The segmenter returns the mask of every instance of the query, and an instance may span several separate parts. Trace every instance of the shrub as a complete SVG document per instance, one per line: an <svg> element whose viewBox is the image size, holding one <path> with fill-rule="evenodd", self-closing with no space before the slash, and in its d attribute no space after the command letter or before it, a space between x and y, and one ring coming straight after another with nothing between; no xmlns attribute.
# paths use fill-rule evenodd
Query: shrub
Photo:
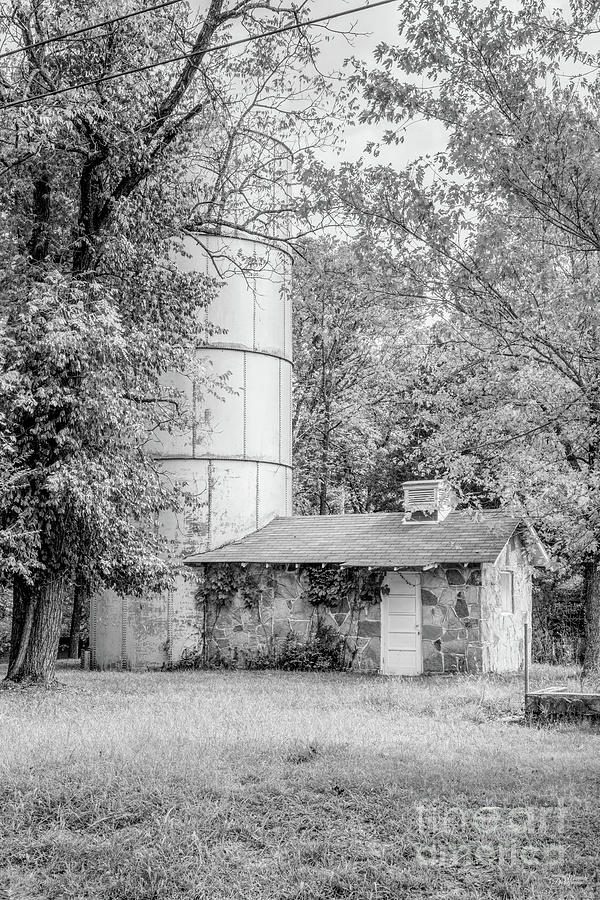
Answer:
<svg viewBox="0 0 600 900"><path fill-rule="evenodd" d="M314 632L307 641L300 639L293 631L289 631L284 640L279 646L257 652L247 659L247 667L254 669L278 669L288 671L341 671L348 668L345 640L335 629L318 621Z"/></svg>

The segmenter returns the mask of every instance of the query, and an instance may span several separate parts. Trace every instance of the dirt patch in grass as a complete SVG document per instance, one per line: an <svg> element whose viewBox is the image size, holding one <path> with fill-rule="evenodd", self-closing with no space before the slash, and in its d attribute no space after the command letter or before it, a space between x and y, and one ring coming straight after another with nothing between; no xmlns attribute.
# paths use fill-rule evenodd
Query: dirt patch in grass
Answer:
<svg viewBox="0 0 600 900"><path fill-rule="evenodd" d="M404 680L292 673L199 672L164 674L86 673L71 670L60 673L67 690L42 694L6 692L0 696L1 897L106 900L178 900L378 898L590 898L598 863L598 788L600 735L569 728L523 728L503 722L503 716L521 711L522 694L519 680L474 678ZM552 675L540 668L534 673L541 684Z"/></svg>

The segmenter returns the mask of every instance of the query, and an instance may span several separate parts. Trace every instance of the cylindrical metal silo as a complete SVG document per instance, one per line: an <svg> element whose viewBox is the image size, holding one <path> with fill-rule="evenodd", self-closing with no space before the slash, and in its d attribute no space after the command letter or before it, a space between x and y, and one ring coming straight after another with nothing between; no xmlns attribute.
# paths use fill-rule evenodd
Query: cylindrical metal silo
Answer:
<svg viewBox="0 0 600 900"><path fill-rule="evenodd" d="M224 282L215 300L203 310L202 330L207 322L215 326L196 360L216 376L225 376L226 391L202 393L191 373L170 373L169 380L180 391L191 414L184 427L157 435L151 448L166 476L185 486L194 498L184 513L163 515L160 527L181 556L213 548L246 535L278 515L291 515L292 500L291 422L292 314L288 285L289 261L285 253L261 243L235 237L205 235L185 239L185 255L177 258L183 270L201 271ZM185 648L197 644L201 628L195 604L192 576L183 569L171 593L137 598L122 598L109 591L92 601L90 633L93 664L101 668L118 665L136 667L168 665L177 660Z"/></svg>

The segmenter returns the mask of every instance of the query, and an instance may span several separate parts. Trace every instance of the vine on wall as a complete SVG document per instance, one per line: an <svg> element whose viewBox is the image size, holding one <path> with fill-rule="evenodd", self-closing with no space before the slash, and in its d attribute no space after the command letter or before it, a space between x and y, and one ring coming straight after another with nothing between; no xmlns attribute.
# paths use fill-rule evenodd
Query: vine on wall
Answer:
<svg viewBox="0 0 600 900"><path fill-rule="evenodd" d="M386 575L386 569L367 569L356 567L326 567L306 564L299 567L298 574L304 580L303 597L314 606L336 607L350 600L362 606L380 602L382 593L390 591L383 583ZM209 605L217 614L239 594L247 607L257 607L264 589L274 586L272 576L267 578L254 567L233 563L213 563L205 565L196 594L198 604Z"/></svg>
<svg viewBox="0 0 600 900"><path fill-rule="evenodd" d="M303 597L317 609L317 632L321 626L319 614L320 609L342 609L346 603L350 617L343 635L338 633L335 650L339 663L336 668L345 669L350 668L358 651L357 632L361 610L366 606L381 602L382 594L389 593L389 588L383 584L386 574L386 569L367 569L359 567L331 567L315 565L305 565L299 570L303 583Z"/></svg>
<svg viewBox="0 0 600 900"><path fill-rule="evenodd" d="M261 574L251 567L245 567L237 563L213 563L204 565L195 597L198 604L210 605L217 614L239 594L248 608L256 607L267 584Z"/></svg>
<svg viewBox="0 0 600 900"><path fill-rule="evenodd" d="M185 656L184 665L205 666L209 663L208 652L221 612L232 603L237 594L248 608L258 608L263 591L272 585L272 581L264 578L263 574L252 568L236 563L211 563L203 566L194 599L202 612L202 640L200 650L189 650Z"/></svg>
<svg viewBox="0 0 600 900"><path fill-rule="evenodd" d="M303 644L292 632L281 647L270 647L267 653L258 653L250 664L259 668L346 669L351 665L358 648L356 633L361 611L367 606L379 603L383 594L390 590L383 584L387 570L305 564L298 568L297 575L300 581L303 599L314 608L316 614L309 638ZM238 563L213 563L204 565L195 597L202 613L203 620L201 649L189 653L184 663L204 666L213 661L208 659L209 649L212 645L214 632L222 612L239 597L247 608L259 609L263 593L272 590L276 583L275 571L254 565L244 566ZM345 608L350 613L345 633L341 633L321 615L321 611Z"/></svg>
<svg viewBox="0 0 600 900"><path fill-rule="evenodd" d="M363 606L381 602L382 593L389 593L389 587L382 585L386 575L386 569L367 569L356 567L331 568L314 565L305 565L300 568L300 574L304 576L306 587L304 597L315 606L322 605L332 607L340 605L346 600L359 606Z"/></svg>

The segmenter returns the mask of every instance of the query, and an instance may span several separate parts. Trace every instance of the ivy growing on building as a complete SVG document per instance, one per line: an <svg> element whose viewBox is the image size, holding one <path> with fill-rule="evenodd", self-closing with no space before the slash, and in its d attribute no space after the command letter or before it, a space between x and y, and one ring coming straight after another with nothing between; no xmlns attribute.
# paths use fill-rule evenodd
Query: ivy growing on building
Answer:
<svg viewBox="0 0 600 900"><path fill-rule="evenodd" d="M258 652L246 663L257 668L344 669L351 665L357 650L356 631L362 610L367 606L379 603L383 594L389 592L384 583L386 570L306 564L295 569L300 583L302 598L316 613L308 635L303 642L292 631L280 646L271 646L263 652ZM187 656L184 664L205 665L215 660L208 658L213 642L213 636L223 611L232 605L237 597L249 609L258 610L264 593L272 594L277 582L276 568L265 569L257 565L244 566L238 563L211 563L203 567L196 593L196 600L201 610L203 622L201 647ZM345 608L349 613L349 627L341 633L321 615L321 611ZM221 650L216 648L216 659L223 660Z"/></svg>
<svg viewBox="0 0 600 900"><path fill-rule="evenodd" d="M325 567L318 565L303 565L298 572L304 577L306 587L303 593L306 599L315 606L323 605L330 607L336 607L347 601L359 606L363 606L381 602L381 595L390 591L383 583L386 575L386 569L368 569L356 567Z"/></svg>
<svg viewBox="0 0 600 900"><path fill-rule="evenodd" d="M380 602L382 593L386 593L388 589L383 583L386 575L386 569L368 569L357 567L329 567L316 564L305 564L298 568L298 574L303 582L303 597L314 606L336 607L347 601L363 606ZM255 566L243 566L238 563L212 563L204 566L196 594L196 599L199 604L211 607L216 614L231 603L238 594L248 608L256 608L264 591L273 586L273 576L266 575Z"/></svg>
<svg viewBox="0 0 600 900"><path fill-rule="evenodd" d="M213 563L204 566L195 596L198 604L211 607L217 615L226 606L239 594L247 607L252 608L258 605L262 593L267 585L259 572L250 567L244 567L237 563Z"/></svg>
<svg viewBox="0 0 600 900"><path fill-rule="evenodd" d="M202 617L202 642L199 650L189 652L184 664L189 664L206 666L208 662L208 649L211 644L214 632L222 611L232 603L238 594L248 608L257 608L263 592L269 585L260 572L252 567L245 567L236 563L212 563L203 566L195 594L195 600L200 609Z"/></svg>

